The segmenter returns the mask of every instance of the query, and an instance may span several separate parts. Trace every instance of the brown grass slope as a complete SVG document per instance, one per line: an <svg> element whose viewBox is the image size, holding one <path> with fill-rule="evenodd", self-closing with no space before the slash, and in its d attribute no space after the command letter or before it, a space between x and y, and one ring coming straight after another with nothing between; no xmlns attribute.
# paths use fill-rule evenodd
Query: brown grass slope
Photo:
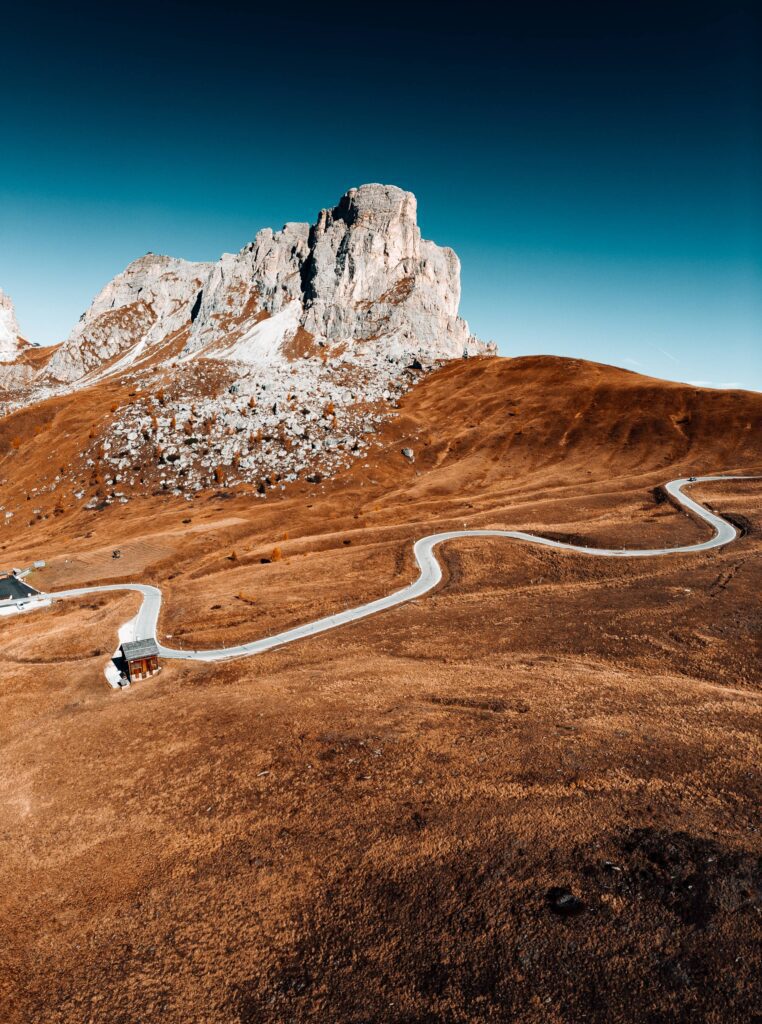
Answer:
<svg viewBox="0 0 762 1024"><path fill-rule="evenodd" d="M542 1024L746 1024L758 1014L760 681L761 483L748 481L697 487L698 496L745 524L744 535L727 549L666 559L603 562L502 541L462 540L443 549L445 580L435 593L379 617L252 659L216 666L168 663L157 678L115 694L103 684L102 668L119 624L135 613L134 596L95 597L0 624L0 999L8 1024L102 1022L443 1022ZM338 481L294 486L265 500L210 491L191 504L152 494L100 511L14 518L0 536L2 561L18 565L37 555L50 563L37 582L50 588L112 578L159 582L167 598L160 628L179 645L220 644L264 634L390 590L412 577L411 541L423 533L457 525L517 527L612 544L690 543L703 529L652 492L677 474L762 470L762 396L664 383L593 363L534 357L452 363L422 381L379 435L374 449ZM20 439L0 462L2 489L35 486L86 431L95 433L120 395L118 383L45 404L0 422L0 437ZM558 913L556 889L569 889L582 902L577 913ZM283 559L263 563L277 545Z"/></svg>

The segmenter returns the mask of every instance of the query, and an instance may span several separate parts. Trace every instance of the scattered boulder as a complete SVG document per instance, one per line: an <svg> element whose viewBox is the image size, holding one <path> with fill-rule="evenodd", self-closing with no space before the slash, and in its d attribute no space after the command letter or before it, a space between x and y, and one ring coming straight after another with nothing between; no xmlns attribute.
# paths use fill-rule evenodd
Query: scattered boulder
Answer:
<svg viewBox="0 0 762 1024"><path fill-rule="evenodd" d="M401 450L402 456L410 462L414 462L415 458L413 449L406 447Z"/></svg>
<svg viewBox="0 0 762 1024"><path fill-rule="evenodd" d="M563 887L553 887L546 892L546 898L549 906L552 912L560 916L568 917L579 915L585 908L585 903L568 889Z"/></svg>

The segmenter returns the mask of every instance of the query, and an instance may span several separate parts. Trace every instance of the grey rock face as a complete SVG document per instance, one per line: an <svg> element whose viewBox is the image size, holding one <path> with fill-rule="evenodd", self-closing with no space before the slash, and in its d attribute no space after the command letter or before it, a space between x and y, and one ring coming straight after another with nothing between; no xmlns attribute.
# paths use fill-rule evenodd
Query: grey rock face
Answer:
<svg viewBox="0 0 762 1024"><path fill-rule="evenodd" d="M288 223L279 233L266 228L258 232L253 242L236 255L225 254L212 268L202 294L201 305L185 348L186 353L198 352L225 338L234 330L244 328L257 313L277 314L292 300L301 298L301 269L308 253L309 224Z"/></svg>
<svg viewBox="0 0 762 1024"><path fill-rule="evenodd" d="M417 206L415 196L396 187L373 184L350 190L333 210L323 210L310 233L310 255L305 268L305 329L334 341L370 342L381 339L392 355L421 348L434 357L457 357L467 349L477 352L483 347L469 333L466 323L456 315L460 298L460 264L454 252L422 239L416 220Z"/></svg>
<svg viewBox="0 0 762 1024"><path fill-rule="evenodd" d="M371 184L349 190L334 208L321 211L315 224L287 223L280 232L264 229L238 254L225 254L215 263L195 263L150 253L135 261L103 288L41 375L52 386L91 381L147 363L207 356L244 364L266 366L296 358L288 343L297 338L296 355L306 346L342 345L344 351L359 356L371 350L386 357L431 360L495 351L472 336L457 312L460 298L460 262L452 250L423 239L417 224L415 195L394 186Z"/></svg>
<svg viewBox="0 0 762 1024"><path fill-rule="evenodd" d="M161 342L190 322L194 305L212 269L213 264L197 263L149 253L133 262L102 289L66 340L52 358L47 369L48 375L57 381L72 382L100 369L122 369L133 362L154 344ZM128 354L128 361L117 366L113 359L123 354Z"/></svg>
<svg viewBox="0 0 762 1024"><path fill-rule="evenodd" d="M243 332L242 318L255 309L275 316L294 300L300 303L299 325L319 340L358 346L372 344L393 356L418 352L429 358L451 358L490 350L475 338L457 312L460 299L460 262L453 251L422 239L417 223L416 196L394 186L371 184L347 191L334 209L322 210L315 225L287 224L281 232L260 231L253 243L234 256L227 255L214 267L204 292L200 314L184 351L195 353L222 339L233 324Z"/></svg>

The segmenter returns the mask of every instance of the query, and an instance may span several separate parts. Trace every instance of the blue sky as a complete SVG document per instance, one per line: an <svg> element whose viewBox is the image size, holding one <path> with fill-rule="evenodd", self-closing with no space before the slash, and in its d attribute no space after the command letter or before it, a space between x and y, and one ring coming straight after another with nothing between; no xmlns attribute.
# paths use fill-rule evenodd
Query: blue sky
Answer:
<svg viewBox="0 0 762 1024"><path fill-rule="evenodd" d="M24 334L48 344L63 338L100 287L132 259L149 250L208 260L246 244L260 227L313 218L349 187L368 181L392 182L417 193L423 234L457 250L463 265L462 312L478 336L495 339L506 356L541 352L595 359L671 379L762 389L762 253L759 17L751 3L539 4L495 19L486 5L471 5L468 18L440 6L433 16L401 7L290 9L282 14L222 3L211 8L169 1L158 11L137 2L129 17L87 4L12 12L3 30L16 42L4 67L0 177L0 286L13 297Z"/></svg>

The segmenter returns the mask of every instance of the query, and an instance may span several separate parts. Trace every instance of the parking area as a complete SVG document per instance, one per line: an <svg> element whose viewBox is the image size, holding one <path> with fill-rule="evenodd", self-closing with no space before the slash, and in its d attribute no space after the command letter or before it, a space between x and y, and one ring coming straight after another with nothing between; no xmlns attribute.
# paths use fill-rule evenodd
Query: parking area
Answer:
<svg viewBox="0 0 762 1024"><path fill-rule="evenodd" d="M22 581L11 575L2 575L0 578L0 600L25 598L38 592Z"/></svg>

